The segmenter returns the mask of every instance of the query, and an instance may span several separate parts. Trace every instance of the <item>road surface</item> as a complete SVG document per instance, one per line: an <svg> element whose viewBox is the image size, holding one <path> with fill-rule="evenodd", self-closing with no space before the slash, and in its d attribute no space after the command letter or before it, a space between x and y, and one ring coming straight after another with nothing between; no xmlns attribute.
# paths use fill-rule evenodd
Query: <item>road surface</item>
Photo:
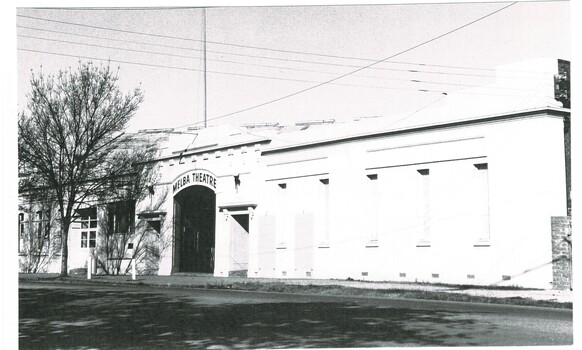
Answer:
<svg viewBox="0 0 582 350"><path fill-rule="evenodd" d="M205 348L215 349L236 348L389 347L396 346L451 346L562 345L573 344L572 310L500 305L346 297L297 295L223 290L180 289L153 287L76 285L37 283L19 283L19 341L21 349L50 349L55 348L98 349Z"/></svg>

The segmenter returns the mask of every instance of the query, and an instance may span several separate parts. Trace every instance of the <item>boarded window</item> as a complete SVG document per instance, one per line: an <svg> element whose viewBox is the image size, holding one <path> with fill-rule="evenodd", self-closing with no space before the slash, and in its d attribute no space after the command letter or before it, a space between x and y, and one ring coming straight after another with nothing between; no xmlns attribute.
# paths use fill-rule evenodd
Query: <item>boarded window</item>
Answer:
<svg viewBox="0 0 582 350"><path fill-rule="evenodd" d="M474 231L476 235L476 245L488 245L490 240L489 206L489 198L488 163L481 163L479 164L474 164L475 170L475 185L474 194L476 207L474 209L476 216L474 223Z"/></svg>
<svg viewBox="0 0 582 350"><path fill-rule="evenodd" d="M421 230L420 239L418 245L430 244L431 236L430 238L431 221L430 223L431 209L431 196L430 169L417 169L418 174L420 175L419 188L419 194L418 209L420 214L420 218L422 226Z"/></svg>

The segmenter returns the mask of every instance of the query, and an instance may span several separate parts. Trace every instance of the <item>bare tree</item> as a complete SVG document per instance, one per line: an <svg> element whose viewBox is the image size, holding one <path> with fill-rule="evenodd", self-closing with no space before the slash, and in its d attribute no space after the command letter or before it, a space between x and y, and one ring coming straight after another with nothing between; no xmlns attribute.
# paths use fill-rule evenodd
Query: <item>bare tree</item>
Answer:
<svg viewBox="0 0 582 350"><path fill-rule="evenodd" d="M113 223L120 218L113 213L132 213L131 211L119 210L120 207L128 207L135 203L131 200L112 203L108 206L108 211L100 221L99 240L94 256L101 271L106 274L128 274L131 267L128 260L133 259L137 265L139 274L151 274L157 272L161 255L170 245L169 239L165 233L171 225L155 221L158 225L152 226L152 222L145 219L138 219L134 226L125 226L121 230ZM155 211L159 209L166 199L167 191L157 198L153 206L147 210ZM132 249L128 248L131 243Z"/></svg>
<svg viewBox="0 0 582 350"><path fill-rule="evenodd" d="M60 239L57 223L55 219L55 206L51 198L42 197L33 199L27 196L26 202L19 205L19 211L21 216L19 226L19 233L21 241L19 244L19 255L22 257L19 259L20 271L26 273L46 272L49 266L60 257Z"/></svg>
<svg viewBox="0 0 582 350"><path fill-rule="evenodd" d="M135 204L150 196L150 200L145 211L158 211L167 198L167 190L157 194L155 202L153 200L154 185L159 175L155 170L152 160L157 153L157 139L153 139L143 135L133 135L131 141L127 143L126 148L117 150L113 160L121 164L132 164L131 171L126 172L123 176L109 178L109 183L98 196L98 200L105 210L99 221L98 240L97 246L94 252L94 257L101 271L106 274L127 274L130 267L128 260L133 259L143 265L147 265L146 269L155 270L159 259L159 254L165 249L164 238L162 227L152 227L149 221L140 219L135 223Z"/></svg>
<svg viewBox="0 0 582 350"><path fill-rule="evenodd" d="M61 276L67 276L68 242L68 232L75 211L86 199L91 197L113 178L121 176L127 171L128 165L112 160L112 156L126 140L123 136L123 131L143 100L143 92L138 88L126 94L122 93L117 85L118 75L107 66L80 62L77 69L62 70L57 75L32 74L30 81L32 89L28 96L28 110L20 113L18 120L18 139L19 171L22 176L19 185L20 192L50 191L55 199L60 223L61 253Z"/></svg>

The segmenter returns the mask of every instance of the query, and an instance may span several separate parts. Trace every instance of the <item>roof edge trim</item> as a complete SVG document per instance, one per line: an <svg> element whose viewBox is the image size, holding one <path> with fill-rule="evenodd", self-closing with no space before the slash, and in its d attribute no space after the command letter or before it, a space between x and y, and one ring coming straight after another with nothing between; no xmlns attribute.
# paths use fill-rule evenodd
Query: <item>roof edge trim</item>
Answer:
<svg viewBox="0 0 582 350"><path fill-rule="evenodd" d="M259 139L247 142L231 144L213 148L209 148L201 150L197 150L189 151L179 154L174 154L170 156L155 158L147 161L137 162L134 164L143 164L156 162L179 158L194 155L207 153L214 152L231 148L239 147L256 144L262 144L271 142L271 139L266 138L262 139Z"/></svg>
<svg viewBox="0 0 582 350"><path fill-rule="evenodd" d="M346 142L350 142L364 139L381 137L404 134L415 132L422 132L453 127L494 122L507 119L514 119L528 117L532 117L544 113L550 115L563 117L570 115L570 110L565 108L544 107L534 109L494 115L471 119L461 120L439 124L431 124L400 129L388 130L366 133L345 137L310 142L301 144L286 146L264 150L262 152L263 155L287 152L295 151L297 150Z"/></svg>

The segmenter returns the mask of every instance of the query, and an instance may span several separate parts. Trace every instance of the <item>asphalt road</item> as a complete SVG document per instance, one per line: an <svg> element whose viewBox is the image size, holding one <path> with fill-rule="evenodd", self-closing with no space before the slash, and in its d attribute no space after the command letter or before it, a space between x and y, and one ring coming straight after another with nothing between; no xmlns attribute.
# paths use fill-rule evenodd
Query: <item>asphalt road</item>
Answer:
<svg viewBox="0 0 582 350"><path fill-rule="evenodd" d="M480 304L405 300L323 296L315 296L215 290L177 289L131 286L109 286L19 283L19 345L21 349L139 349L162 348L294 348L339 347L446 346L567 345L573 343L572 310Z"/></svg>

